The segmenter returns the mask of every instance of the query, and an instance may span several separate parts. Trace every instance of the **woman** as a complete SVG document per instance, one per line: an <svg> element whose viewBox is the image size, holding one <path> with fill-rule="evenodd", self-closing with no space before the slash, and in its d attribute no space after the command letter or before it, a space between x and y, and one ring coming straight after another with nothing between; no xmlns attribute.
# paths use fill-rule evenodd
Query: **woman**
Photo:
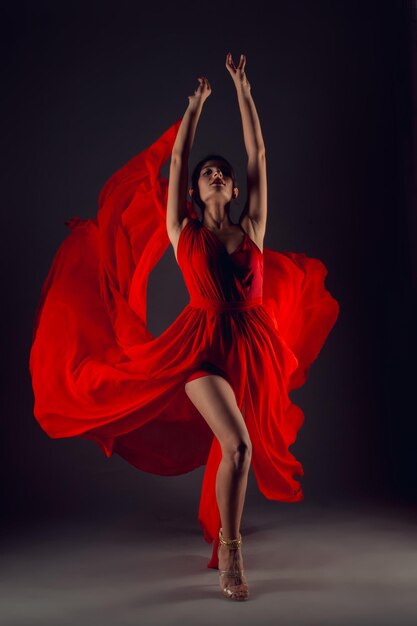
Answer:
<svg viewBox="0 0 417 626"><path fill-rule="evenodd" d="M237 405L233 390L223 377L202 371L186 383L185 387L187 395L205 419L221 445L222 459L217 473L216 492L222 525L220 533L219 558L220 582L223 592L232 599L247 599L249 593L247 581L243 573L240 527L250 464L252 443L243 416ZM241 55L238 67L234 64L232 56L229 52L226 58L226 66L235 84L242 118L244 137L248 158L248 197L238 225L232 223L230 217L230 202L238 196L238 189L235 185L230 167L226 161L218 158L207 158L198 164L192 179L197 180L198 189L190 188L190 197L196 196L203 208L203 223L224 245L229 254L236 250L246 233L262 251L267 217L267 185L265 148L257 112L250 91L250 85L245 73L245 56ZM180 126L172 152L169 181L167 213L167 231L175 252L181 231L189 221L186 209L186 187L188 180L188 161L196 128L204 103L212 91L207 78L201 76L199 86L194 95L189 97L189 105Z"/></svg>
<svg viewBox="0 0 417 626"><path fill-rule="evenodd" d="M303 468L289 450L304 419L303 411L289 399L289 392L303 384L338 315L338 304L323 285L327 271L323 263L302 253L275 251L263 246L266 218L266 168L264 143L246 75L243 54L237 69L229 53L225 64L236 85L248 158L248 198L238 226L230 221L230 203L239 194L232 167L221 155L209 155L194 168L190 194L202 211L201 222L186 198L189 156L199 115L211 90L208 81L203 77L183 116L145 150L134 157L108 178L100 193L97 218L84 220L74 217L67 223L72 231L59 248L43 286L34 324L30 368L35 399L34 417L51 438L78 437L95 441L109 459L115 452L139 470L161 475L179 475L205 465L198 518L208 543L214 542L209 567L220 570L220 589L226 597L237 600L248 599L249 592L243 569L240 525L250 464L260 489L267 498L285 502L301 501L304 494L295 476L303 476ZM149 275L171 242L191 300L170 326L159 336L154 338L147 325L147 286ZM162 178L159 171L171 155L169 182Z"/></svg>

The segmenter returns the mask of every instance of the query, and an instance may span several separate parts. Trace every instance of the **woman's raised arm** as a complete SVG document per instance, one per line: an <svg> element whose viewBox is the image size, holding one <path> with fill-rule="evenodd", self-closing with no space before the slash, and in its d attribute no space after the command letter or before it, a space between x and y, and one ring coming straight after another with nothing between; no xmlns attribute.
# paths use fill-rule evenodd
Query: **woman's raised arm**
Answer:
<svg viewBox="0 0 417 626"><path fill-rule="evenodd" d="M265 232L267 213L267 181L265 147L258 115L251 93L251 88L245 73L246 58L242 53L238 67L235 66L231 53L226 55L226 67L230 74L236 87L243 128L244 140L248 157L247 174L247 200L239 221L241 222L245 215L249 217L259 239L262 239Z"/></svg>
<svg viewBox="0 0 417 626"><path fill-rule="evenodd" d="M181 224L184 218L187 214L186 209L186 205L188 178L188 162L193 142L198 121L205 101L212 91L207 78L203 77L199 77L199 85L192 96L188 96L189 103L181 122L172 151L169 178L166 223L169 238L173 241L178 237Z"/></svg>

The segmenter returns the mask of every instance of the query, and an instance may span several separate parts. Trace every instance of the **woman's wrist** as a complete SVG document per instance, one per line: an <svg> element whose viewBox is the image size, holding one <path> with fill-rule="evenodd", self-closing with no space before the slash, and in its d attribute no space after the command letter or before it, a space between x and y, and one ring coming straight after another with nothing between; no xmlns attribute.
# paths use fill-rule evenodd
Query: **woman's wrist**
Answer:
<svg viewBox="0 0 417 626"><path fill-rule="evenodd" d="M187 106L187 111L189 111L191 115L192 114L200 113L203 107L203 102L199 101L197 102L193 101L189 101L188 108Z"/></svg>
<svg viewBox="0 0 417 626"><path fill-rule="evenodd" d="M242 98L251 97L251 90L249 86L245 86L239 85L237 83L236 88L237 96Z"/></svg>

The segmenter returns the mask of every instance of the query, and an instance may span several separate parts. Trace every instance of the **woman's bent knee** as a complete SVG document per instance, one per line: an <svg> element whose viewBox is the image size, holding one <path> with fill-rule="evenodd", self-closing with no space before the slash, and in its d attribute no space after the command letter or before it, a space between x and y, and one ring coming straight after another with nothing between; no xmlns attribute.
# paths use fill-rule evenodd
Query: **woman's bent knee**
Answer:
<svg viewBox="0 0 417 626"><path fill-rule="evenodd" d="M234 464L235 469L246 469L250 464L252 452L252 443L248 440L242 440L237 442L227 442L222 445L222 458Z"/></svg>

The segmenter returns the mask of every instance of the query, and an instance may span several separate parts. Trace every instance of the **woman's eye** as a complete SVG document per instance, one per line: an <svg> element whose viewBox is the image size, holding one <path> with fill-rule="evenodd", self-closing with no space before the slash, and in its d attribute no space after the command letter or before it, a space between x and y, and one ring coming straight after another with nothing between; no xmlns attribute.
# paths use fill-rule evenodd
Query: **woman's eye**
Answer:
<svg viewBox="0 0 417 626"><path fill-rule="evenodd" d="M223 169L222 167L221 171L224 177L225 176L230 177L230 171L227 169ZM206 170L205 169L202 175L204 176L212 173L212 169L210 168Z"/></svg>

